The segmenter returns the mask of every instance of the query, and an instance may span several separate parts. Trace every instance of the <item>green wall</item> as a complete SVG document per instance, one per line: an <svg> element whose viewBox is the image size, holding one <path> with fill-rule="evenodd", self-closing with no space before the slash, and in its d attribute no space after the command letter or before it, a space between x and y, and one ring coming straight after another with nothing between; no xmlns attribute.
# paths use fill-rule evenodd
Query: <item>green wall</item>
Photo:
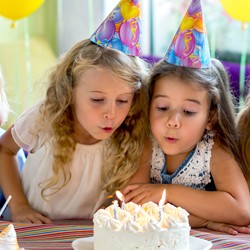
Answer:
<svg viewBox="0 0 250 250"><path fill-rule="evenodd" d="M49 67L54 64L57 51L57 0L46 0L41 7L29 16L17 21L14 28L11 27L12 21L4 17L0 16L0 63L3 69L3 74L5 78L5 88L9 102L14 112L15 113L9 115L9 121L3 126L6 128L27 108L34 104L37 100L43 96L46 82L39 82L39 80Z"/></svg>

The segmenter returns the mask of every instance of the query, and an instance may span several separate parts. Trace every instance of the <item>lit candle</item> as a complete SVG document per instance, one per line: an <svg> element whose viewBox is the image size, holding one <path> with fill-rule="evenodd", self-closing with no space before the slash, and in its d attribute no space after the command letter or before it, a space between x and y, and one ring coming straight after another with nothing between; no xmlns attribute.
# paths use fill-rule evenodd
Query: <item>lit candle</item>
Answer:
<svg viewBox="0 0 250 250"><path fill-rule="evenodd" d="M141 207L141 205L138 205L135 209L134 215L133 218L135 222L137 218L137 213L140 211Z"/></svg>
<svg viewBox="0 0 250 250"><path fill-rule="evenodd" d="M159 202L159 223L161 220L163 210L163 206L165 202L166 196L166 191L164 188L162 195L162 197Z"/></svg>
<svg viewBox="0 0 250 250"><path fill-rule="evenodd" d="M118 201L116 200L113 201L114 209L114 219L117 219L117 212L116 208L118 207Z"/></svg>
<svg viewBox="0 0 250 250"><path fill-rule="evenodd" d="M124 209L125 203L123 194L119 191L116 191L116 195L121 202L122 200L122 203L121 208Z"/></svg>
<svg viewBox="0 0 250 250"><path fill-rule="evenodd" d="M0 211L0 216L2 216L2 214L7 206L12 197L10 194L3 206Z"/></svg>

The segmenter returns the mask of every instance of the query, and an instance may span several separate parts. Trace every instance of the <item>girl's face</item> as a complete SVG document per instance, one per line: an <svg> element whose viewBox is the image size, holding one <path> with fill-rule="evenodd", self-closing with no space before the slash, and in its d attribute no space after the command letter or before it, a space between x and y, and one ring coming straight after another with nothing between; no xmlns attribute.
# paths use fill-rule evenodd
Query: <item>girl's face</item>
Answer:
<svg viewBox="0 0 250 250"><path fill-rule="evenodd" d="M206 128L209 128L208 124L209 114L209 104L207 92L198 87L198 84L184 81L172 76L166 76L157 81L155 84L150 110L150 123L152 132L155 138L166 155L177 155L184 160L186 157L202 137Z"/></svg>
<svg viewBox="0 0 250 250"><path fill-rule="evenodd" d="M107 69L88 69L82 76L79 83L74 91L74 102L76 122L76 126L77 140L82 143L90 144L110 137L115 130L120 126L125 119L131 107L133 99L133 89L127 83L116 77Z"/></svg>

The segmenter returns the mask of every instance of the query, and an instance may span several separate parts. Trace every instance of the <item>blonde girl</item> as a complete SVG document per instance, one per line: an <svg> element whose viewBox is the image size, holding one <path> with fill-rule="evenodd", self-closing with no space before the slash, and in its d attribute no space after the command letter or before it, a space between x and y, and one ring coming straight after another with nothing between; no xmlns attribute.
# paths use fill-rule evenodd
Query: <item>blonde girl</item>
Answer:
<svg viewBox="0 0 250 250"><path fill-rule="evenodd" d="M3 189L5 196L12 195L12 199L9 204L12 220L39 223L48 223L56 219L91 218L96 210L106 202L108 195L113 195L115 190L123 188L129 182L136 182L136 176L140 176L140 172L149 171L149 144L147 140L148 131L147 126L147 96L146 85L148 73L147 65L139 58L129 56L117 50L101 47L87 39L76 44L57 64L52 70L49 76L49 83L45 98L29 110L25 112L3 136L0 141L0 161L5 163L0 165L0 183ZM28 150L28 157L22 173L21 180L16 172L13 158L20 147Z"/></svg>

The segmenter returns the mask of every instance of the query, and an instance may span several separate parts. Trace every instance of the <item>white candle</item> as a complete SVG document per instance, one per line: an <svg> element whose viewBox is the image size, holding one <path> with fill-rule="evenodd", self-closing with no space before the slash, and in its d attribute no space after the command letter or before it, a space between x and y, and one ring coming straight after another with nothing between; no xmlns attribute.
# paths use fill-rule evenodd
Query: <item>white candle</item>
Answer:
<svg viewBox="0 0 250 250"><path fill-rule="evenodd" d="M162 197L159 202L159 220L158 220L160 223L162 216L163 208L164 202L165 204L166 195L166 191L164 188L162 195Z"/></svg>
<svg viewBox="0 0 250 250"><path fill-rule="evenodd" d="M120 201L122 201L121 209L122 208L124 210L125 203L123 194L119 191L116 191L116 195Z"/></svg>
<svg viewBox="0 0 250 250"><path fill-rule="evenodd" d="M135 222L137 218L137 214L141 208L141 205L138 205L135 209L133 218L134 220Z"/></svg>
<svg viewBox="0 0 250 250"><path fill-rule="evenodd" d="M12 197L10 194L3 206L0 211L0 216L2 216L2 214L7 206Z"/></svg>
<svg viewBox="0 0 250 250"><path fill-rule="evenodd" d="M114 219L117 219L117 212L116 208L118 207L118 201L116 200L113 201L114 209Z"/></svg>

